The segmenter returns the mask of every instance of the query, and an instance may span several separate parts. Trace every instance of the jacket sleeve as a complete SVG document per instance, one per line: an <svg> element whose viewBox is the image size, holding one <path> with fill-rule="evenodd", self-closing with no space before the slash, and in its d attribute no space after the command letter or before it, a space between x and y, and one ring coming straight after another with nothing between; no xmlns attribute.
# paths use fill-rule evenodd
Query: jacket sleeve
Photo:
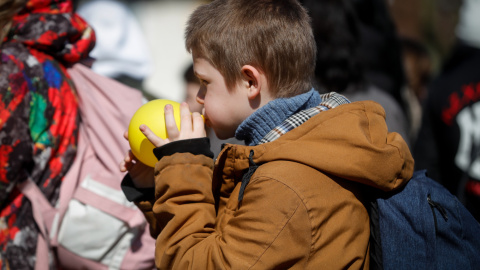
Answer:
<svg viewBox="0 0 480 270"><path fill-rule="evenodd" d="M121 183L122 190L128 200L135 203L137 207L141 210L149 224L152 237L156 238L161 230L153 213L152 208L155 201L155 188L137 188L129 174L126 174ZM213 158L213 154L210 149L210 143L209 138L201 138L176 141L168 144L162 147L155 148L154 153L159 161L162 157L178 153L191 153L195 155L203 155L209 158Z"/></svg>
<svg viewBox="0 0 480 270"><path fill-rule="evenodd" d="M154 203L154 188L137 188L134 183L129 174L126 174L121 183L121 187L127 199L128 200L135 203L135 204L141 211L145 217L149 225L150 229L150 235L155 239L159 232L157 227L157 223L153 215L152 211L152 207Z"/></svg>
<svg viewBox="0 0 480 270"><path fill-rule="evenodd" d="M156 240L156 266L161 269L272 269L287 268L300 260L310 253L311 245L311 231L309 219L301 201L292 190L281 183L267 178L253 179L247 187L249 196L244 197L240 208L237 199L239 186L238 184L224 210L217 215L211 187L211 164L205 156L196 156L189 154L176 154L162 158L156 165L156 200L153 210L161 231Z"/></svg>

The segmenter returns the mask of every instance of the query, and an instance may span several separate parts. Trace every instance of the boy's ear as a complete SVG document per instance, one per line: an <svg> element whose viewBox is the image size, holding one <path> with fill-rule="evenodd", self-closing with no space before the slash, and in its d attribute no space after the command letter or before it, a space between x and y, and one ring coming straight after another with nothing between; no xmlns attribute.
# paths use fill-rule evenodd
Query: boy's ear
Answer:
<svg viewBox="0 0 480 270"><path fill-rule="evenodd" d="M251 99L255 99L260 93L260 91L263 86L263 80L262 76L265 76L258 69L250 65L244 65L241 70L243 77L245 86L247 89L248 93L248 98Z"/></svg>

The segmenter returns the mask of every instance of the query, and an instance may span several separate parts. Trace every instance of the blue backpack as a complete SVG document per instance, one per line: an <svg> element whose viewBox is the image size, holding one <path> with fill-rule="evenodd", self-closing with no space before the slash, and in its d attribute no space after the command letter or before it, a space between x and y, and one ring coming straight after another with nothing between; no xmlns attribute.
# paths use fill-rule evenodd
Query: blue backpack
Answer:
<svg viewBox="0 0 480 270"><path fill-rule="evenodd" d="M396 193L374 197L369 206L371 222L371 269L480 269L480 225L460 201L441 185L427 176L426 170L415 172L412 178L404 188Z"/></svg>

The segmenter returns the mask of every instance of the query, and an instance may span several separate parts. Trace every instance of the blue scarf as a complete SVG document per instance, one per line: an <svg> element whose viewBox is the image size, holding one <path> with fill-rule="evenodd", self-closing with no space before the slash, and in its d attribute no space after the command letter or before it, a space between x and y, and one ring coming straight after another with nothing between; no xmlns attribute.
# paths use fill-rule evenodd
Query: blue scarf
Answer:
<svg viewBox="0 0 480 270"><path fill-rule="evenodd" d="M313 87L309 92L289 98L280 98L271 101L256 111L240 124L236 131L235 137L240 140L244 140L246 145L252 146L257 144L266 134L279 125L285 120L297 112L314 107L321 103L322 99L320 95Z"/></svg>

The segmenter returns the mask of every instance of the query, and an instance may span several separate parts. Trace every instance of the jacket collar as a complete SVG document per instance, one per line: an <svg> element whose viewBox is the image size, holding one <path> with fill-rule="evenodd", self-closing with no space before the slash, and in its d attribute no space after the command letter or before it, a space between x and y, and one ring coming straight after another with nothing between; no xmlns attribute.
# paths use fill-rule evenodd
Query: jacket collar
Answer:
<svg viewBox="0 0 480 270"><path fill-rule="evenodd" d="M271 142L277 139L281 136L299 126L308 120L312 117L323 111L331 109L343 104L351 103L346 97L335 92L331 92L326 94L321 95L322 102L318 106L301 111L291 116L280 124L272 130L263 138L262 138L258 144L262 144L264 143Z"/></svg>

